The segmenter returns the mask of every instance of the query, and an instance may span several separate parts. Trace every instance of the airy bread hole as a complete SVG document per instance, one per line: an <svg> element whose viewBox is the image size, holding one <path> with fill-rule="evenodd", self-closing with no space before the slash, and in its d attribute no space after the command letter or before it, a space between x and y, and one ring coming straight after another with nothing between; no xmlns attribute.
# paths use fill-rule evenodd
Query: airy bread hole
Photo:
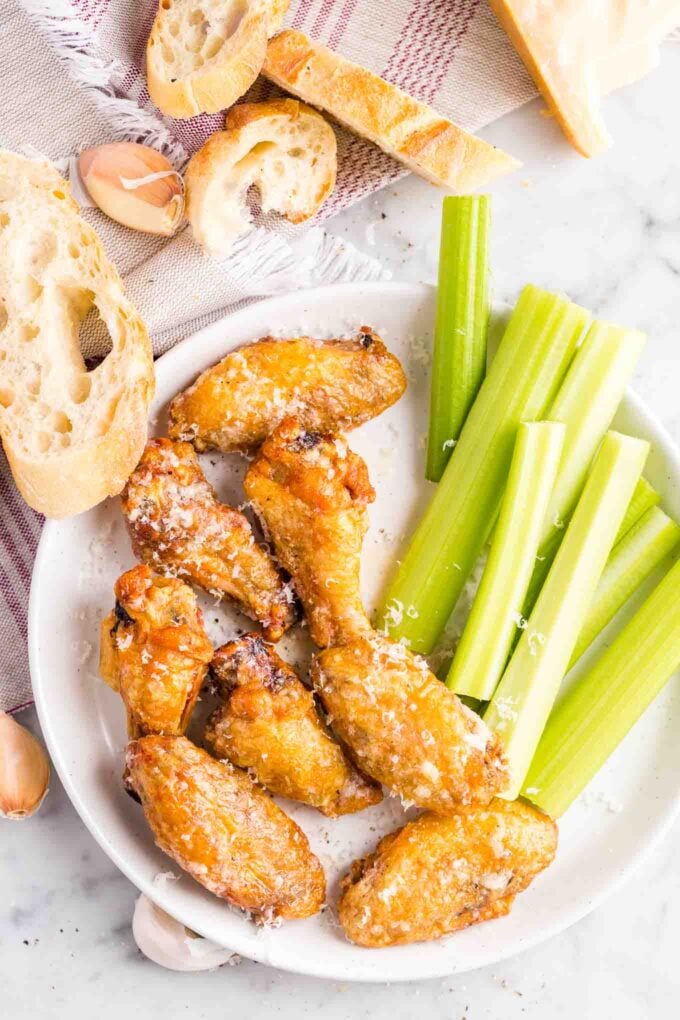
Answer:
<svg viewBox="0 0 680 1020"><path fill-rule="evenodd" d="M68 254L74 259L79 259L81 252L79 246L73 242L70 242L68 246Z"/></svg>
<svg viewBox="0 0 680 1020"><path fill-rule="evenodd" d="M66 414L60 411L54 412L52 423L52 428L57 433L68 433L72 431L72 423Z"/></svg>
<svg viewBox="0 0 680 1020"><path fill-rule="evenodd" d="M224 39L220 36L214 36L209 39L204 49L203 54L206 60L209 60L216 56L224 44Z"/></svg>
<svg viewBox="0 0 680 1020"><path fill-rule="evenodd" d="M180 26L179 21L175 20L170 22L168 28L171 36L176 37L180 34Z"/></svg>
<svg viewBox="0 0 680 1020"><path fill-rule="evenodd" d="M6 308L4 301L0 298L0 331L4 330L7 324L8 316Z"/></svg>
<svg viewBox="0 0 680 1020"><path fill-rule="evenodd" d="M19 340L25 342L31 342L39 335L39 328L31 324L23 324L19 329Z"/></svg>
<svg viewBox="0 0 680 1020"><path fill-rule="evenodd" d="M172 6L172 0L162 0L161 4L161 8L164 10L170 10Z"/></svg>
<svg viewBox="0 0 680 1020"><path fill-rule="evenodd" d="M36 278L32 276L27 276L25 282L25 298L27 302L33 302L38 300L42 294L44 289L43 287Z"/></svg>
<svg viewBox="0 0 680 1020"><path fill-rule="evenodd" d="M29 395L36 396L40 395L41 385L41 369L39 365L33 365L34 373L32 377L26 381L25 386L26 391Z"/></svg>
<svg viewBox="0 0 680 1020"><path fill-rule="evenodd" d="M87 399L91 391L91 378L86 374L77 377L70 382L69 389L69 394L71 399L74 404L81 404Z"/></svg>
<svg viewBox="0 0 680 1020"><path fill-rule="evenodd" d="M188 23L194 26L203 24L207 23L205 17L202 11L198 10L190 12L188 19Z"/></svg>
<svg viewBox="0 0 680 1020"><path fill-rule="evenodd" d="M63 200L67 197L66 196L64 192L60 190L54 190L52 193L53 196L59 200Z"/></svg>
<svg viewBox="0 0 680 1020"><path fill-rule="evenodd" d="M163 44L162 49L162 56L165 63L170 64L174 63L175 57L173 50L167 44Z"/></svg>
<svg viewBox="0 0 680 1020"><path fill-rule="evenodd" d="M10 224L10 219L9 215L5 212L0 212L0 230L5 228Z"/></svg>
<svg viewBox="0 0 680 1020"><path fill-rule="evenodd" d="M78 332L79 345L85 368L85 360L97 356L97 364L90 366L89 370L93 370L113 348L113 341L108 326L102 317L96 305L92 304L80 322Z"/></svg>
<svg viewBox="0 0 680 1020"><path fill-rule="evenodd" d="M9 408L14 401L15 397L14 391L8 387L4 387L0 386L0 407Z"/></svg>
<svg viewBox="0 0 680 1020"><path fill-rule="evenodd" d="M304 151L301 147L296 147L287 151L287 155L292 158L299 158L304 155Z"/></svg>
<svg viewBox="0 0 680 1020"><path fill-rule="evenodd" d="M43 431L38 434L37 440L38 444L38 448L41 453L46 453L49 449L51 444L52 438L50 434Z"/></svg>

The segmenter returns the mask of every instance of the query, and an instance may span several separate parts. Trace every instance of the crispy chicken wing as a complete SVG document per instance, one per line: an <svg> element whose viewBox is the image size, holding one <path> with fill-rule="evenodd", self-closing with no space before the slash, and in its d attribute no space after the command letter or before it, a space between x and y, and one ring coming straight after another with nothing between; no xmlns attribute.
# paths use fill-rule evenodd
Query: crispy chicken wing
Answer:
<svg viewBox="0 0 680 1020"><path fill-rule="evenodd" d="M525 803L494 800L486 807L461 807L448 817L428 812L382 839L373 853L355 863L344 880L339 905L339 919L349 939L364 947L382 947L433 939L509 912L516 894L524 890L536 875L552 862L557 848L557 826L546 816Z"/></svg>
<svg viewBox="0 0 680 1020"><path fill-rule="evenodd" d="M122 574L115 584L116 608L102 621L100 641L100 670L107 684L121 694L128 713L128 732L130 737L153 733L173 735L184 734L212 654L212 646L205 632L202 615L193 592L185 583L173 578L158 577L146 566L138 566Z"/></svg>
<svg viewBox="0 0 680 1020"><path fill-rule="evenodd" d="M216 756L229 758L236 766L249 769L256 779L273 793L309 804L331 817L358 811L383 799L380 787L361 773L345 755L320 719L313 695L300 681L290 666L255 633L218 648L212 661L211 672L226 700L209 719L204 739Z"/></svg>
<svg viewBox="0 0 680 1020"><path fill-rule="evenodd" d="M218 762L183 737L146 736L129 744L127 755L128 781L139 797L157 845L209 891L239 907L252 912L259 921L306 917L318 912L325 899L325 880L322 866L311 851L304 833L247 774L226 762Z"/></svg>
<svg viewBox="0 0 680 1020"><path fill-rule="evenodd" d="M269 640L278 640L294 619L292 597L267 551L255 541L251 525L243 514L220 502L204 476L191 444L156 438L148 443L141 460L123 490L122 505L135 554L159 572L183 577L214 594L224 594L234 599L245 613L260 622Z"/></svg>
<svg viewBox="0 0 680 1020"><path fill-rule="evenodd" d="M508 784L501 744L488 727L431 673L424 661L399 644L374 636L321 652L312 664L311 679L328 713L333 728L363 770L408 801L444 814L460 804L487 803Z"/></svg>
<svg viewBox="0 0 680 1020"><path fill-rule="evenodd" d="M311 430L328 431L349 430L371 419L396 402L406 388L406 380L399 361L369 327L361 327L356 339L324 341L303 337L282 340L266 337L227 355L223 360L200 375L193 385L173 399L169 412L171 437L192 441L199 451L214 447L226 452L251 449L259 445L284 417L294 414Z"/></svg>
<svg viewBox="0 0 680 1020"><path fill-rule="evenodd" d="M368 526L367 506L375 497L364 461L349 449L344 437L309 432L294 418L285 419L264 445L248 470L244 483L248 498L263 521L281 563L290 574L305 611L311 637L319 647L341 644L372 631L361 601L359 582L361 545Z"/></svg>

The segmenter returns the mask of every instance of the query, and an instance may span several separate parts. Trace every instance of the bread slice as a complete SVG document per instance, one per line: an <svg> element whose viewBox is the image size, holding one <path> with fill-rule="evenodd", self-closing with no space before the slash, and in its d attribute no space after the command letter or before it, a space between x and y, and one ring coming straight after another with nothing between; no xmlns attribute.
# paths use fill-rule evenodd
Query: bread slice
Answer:
<svg viewBox="0 0 680 1020"><path fill-rule="evenodd" d="M262 212L275 211L293 223L304 222L316 213L334 186L337 166L335 133L319 113L291 98L259 103L237 105L226 116L226 131L214 133L191 159L185 174L186 210L195 238L212 255L222 257L228 253L236 239L251 228L251 215L246 195L251 185L258 187Z"/></svg>
<svg viewBox="0 0 680 1020"><path fill-rule="evenodd" d="M120 491L139 458L146 442L148 406L154 387L151 347L144 325L124 295L121 280L104 253L97 235L82 219L66 183L49 163L37 163L0 149L0 436L18 487L30 506L52 518L79 513ZM87 370L79 347L79 324L90 309L96 309L110 333L113 346L107 357L92 372Z"/></svg>
<svg viewBox="0 0 680 1020"><path fill-rule="evenodd" d="M680 21L680 5L677 0L606 0L593 10L592 0L546 0L538 4L533 0L490 0L491 8L508 35L569 141L582 155L590 157L607 148L611 141L600 110L601 97L610 91L640 78L659 62L659 43Z"/></svg>
<svg viewBox="0 0 680 1020"><path fill-rule="evenodd" d="M158 10L147 44L147 78L150 98L164 113L177 118L186 118L205 112L217 112L235 103L255 81L264 60L268 36L278 30L291 0L160 0Z"/></svg>
<svg viewBox="0 0 680 1020"><path fill-rule="evenodd" d="M350 62L331 50L315 43L302 33L294 30L285 30L270 41L262 73L273 82L307 102L326 111L350 130L369 139L417 173L433 183L463 194L484 185L494 178L519 166L517 161L500 150L462 130L430 108L368 70Z"/></svg>

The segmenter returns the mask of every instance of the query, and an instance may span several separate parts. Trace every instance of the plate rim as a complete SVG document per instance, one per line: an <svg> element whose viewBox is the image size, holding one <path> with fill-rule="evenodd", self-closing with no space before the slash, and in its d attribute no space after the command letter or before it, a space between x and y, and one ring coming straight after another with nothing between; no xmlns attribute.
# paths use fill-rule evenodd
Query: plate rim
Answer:
<svg viewBox="0 0 680 1020"><path fill-rule="evenodd" d="M251 960L292 973L332 980L345 980L357 982L408 981L441 978L491 965L523 952L566 930L594 910L616 891L641 867L663 839L680 813L680 782L663 818L646 831L644 844L624 866L604 880L598 893L590 899L565 912L553 924L543 924L530 936L500 949L493 949L485 958L457 967L434 952L431 965L407 964L402 959L390 965L376 959L376 967L356 973L346 965L332 966L333 957L309 957L302 961L281 954L277 945L241 950L238 945L227 947ZM46 684L39 660L37 625L38 582L52 534L63 522L56 520L45 520L33 565L28 610L28 646L30 671L37 714L53 766L78 816L104 852L137 889L188 927L203 935L193 920L169 904L163 886L138 874L133 863L128 862L98 825L77 791L51 723L43 695ZM261 311L272 305L279 307L304 301L330 299L344 292L400 293L415 300L429 296L437 290L433 284L390 281L338 283L269 297L223 316L181 340L156 360L168 363L190 344L195 344L221 324L248 317L256 307ZM680 483L680 450L665 426L643 400L629 387L624 398L636 413L644 417L658 437L664 459L672 464L673 475Z"/></svg>

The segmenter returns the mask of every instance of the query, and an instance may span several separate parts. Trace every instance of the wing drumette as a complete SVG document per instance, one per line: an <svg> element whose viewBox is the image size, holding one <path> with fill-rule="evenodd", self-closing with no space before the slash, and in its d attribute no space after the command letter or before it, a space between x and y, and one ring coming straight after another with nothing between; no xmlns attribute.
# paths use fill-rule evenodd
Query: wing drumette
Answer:
<svg viewBox="0 0 680 1020"><path fill-rule="evenodd" d="M218 762L183 737L146 736L129 744L127 755L128 782L139 797L157 845L210 892L254 914L259 921L312 916L322 907L325 895L324 872L302 831L247 774L224 762Z"/></svg>
<svg viewBox="0 0 680 1020"><path fill-rule="evenodd" d="M213 447L226 452L252 449L259 445L287 415L296 415L307 429L321 431L349 430L376 416L396 401L404 391L406 382L400 363L369 327L362 327L356 339L323 341L305 337L277 340L269 336L227 355L221 362L202 373L193 385L174 399L170 407L170 434L175 438L191 440L199 451Z"/></svg>
<svg viewBox="0 0 680 1020"><path fill-rule="evenodd" d="M553 821L525 803L494 800L486 807L459 808L449 817L428 812L382 839L373 853L355 863L344 880L339 905L339 919L349 939L364 947L382 947L434 939L477 923L508 914L515 897L553 860L557 845L557 829Z"/></svg>
<svg viewBox="0 0 680 1020"><path fill-rule="evenodd" d="M487 803L508 784L501 744L482 721L430 672L425 661L413 655L403 646L375 636L321 652L312 664L311 680L332 720L333 728L363 770L408 801L444 814L460 804Z"/></svg>
<svg viewBox="0 0 680 1020"><path fill-rule="evenodd" d="M205 632L202 615L193 592L185 583L176 579L155 576L148 566L138 566L121 575L115 584L116 608L102 621L100 640L100 670L105 681L121 695L127 710L129 737L152 733L174 735L184 733L212 656L212 646Z"/></svg>
<svg viewBox="0 0 680 1020"><path fill-rule="evenodd" d="M324 435L306 430L298 420L290 418L284 421L264 444L247 472L245 483L247 496L263 521L281 563L290 574L305 611L311 637L319 647L341 644L356 637L373 633L360 597L359 580L361 547L368 524L366 507L375 497L364 461L349 449L343 436Z"/></svg>
<svg viewBox="0 0 680 1020"><path fill-rule="evenodd" d="M123 491L122 506L136 555L159 572L183 577L214 594L224 594L235 600L244 612L261 623L269 640L278 640L294 618L291 596L267 551L256 542L249 522L242 513L219 502L203 474L191 444L155 438L148 443L142 458Z"/></svg>
<svg viewBox="0 0 680 1020"><path fill-rule="evenodd" d="M382 800L381 788L366 777L350 762L320 719L313 695L300 681L290 666L256 634L251 634L217 649L211 665L211 672L226 700L209 719L205 735L206 742L216 756L230 759L236 766L249 769L256 779L273 793L309 804L330 817L361 810Z"/></svg>

